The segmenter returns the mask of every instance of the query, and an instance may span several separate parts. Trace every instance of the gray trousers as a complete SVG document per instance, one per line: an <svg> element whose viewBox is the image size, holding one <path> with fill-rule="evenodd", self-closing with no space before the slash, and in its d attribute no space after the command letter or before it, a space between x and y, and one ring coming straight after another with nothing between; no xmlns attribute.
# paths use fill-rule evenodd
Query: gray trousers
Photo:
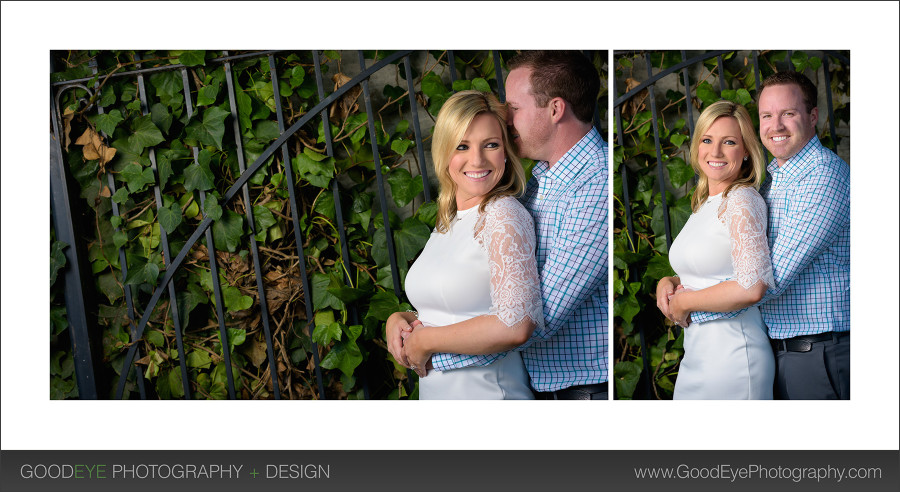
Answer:
<svg viewBox="0 0 900 492"><path fill-rule="evenodd" d="M776 372L774 394L776 399L824 400L837 399L850 400L850 339L849 334L834 340L829 340L813 343L810 351L802 352L776 351Z"/></svg>

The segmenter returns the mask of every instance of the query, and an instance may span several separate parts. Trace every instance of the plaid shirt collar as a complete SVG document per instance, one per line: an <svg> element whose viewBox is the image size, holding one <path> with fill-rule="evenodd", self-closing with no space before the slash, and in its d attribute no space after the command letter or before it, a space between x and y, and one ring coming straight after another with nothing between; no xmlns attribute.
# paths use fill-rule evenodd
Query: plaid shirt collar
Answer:
<svg viewBox="0 0 900 492"><path fill-rule="evenodd" d="M592 128L551 167L548 161L538 161L532 169L532 175L540 181L547 179L553 182L570 182L575 179L590 162L580 157L586 154L592 154L600 152L603 141L596 128Z"/></svg>
<svg viewBox="0 0 900 492"><path fill-rule="evenodd" d="M787 179L790 180L797 177L806 175L815 161L812 157L819 154L823 148L817 136L815 134L799 152L793 156L782 166L778 166L777 159L773 158L767 167L769 174L773 176L778 175L780 181Z"/></svg>

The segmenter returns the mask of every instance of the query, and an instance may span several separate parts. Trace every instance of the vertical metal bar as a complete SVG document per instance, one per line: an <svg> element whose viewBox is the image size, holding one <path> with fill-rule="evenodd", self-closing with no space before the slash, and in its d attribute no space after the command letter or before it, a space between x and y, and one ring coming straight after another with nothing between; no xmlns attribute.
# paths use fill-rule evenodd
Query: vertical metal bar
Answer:
<svg viewBox="0 0 900 492"><path fill-rule="evenodd" d="M72 218L72 213L69 207L70 200L63 157L55 99L51 90L50 103L52 126L53 132L50 136L50 174L52 217L57 239L69 245L63 251L66 258L66 268L61 271L64 285L66 312L74 360L75 375L80 399L98 399L88 330L87 313L82 282L80 258ZM127 377L127 373L121 377Z"/></svg>
<svg viewBox="0 0 900 492"><path fill-rule="evenodd" d="M366 107L369 130L374 162L374 166L376 174L376 180L386 238L387 246L391 268L391 272L394 290L395 295L400 296L402 292L402 288L399 276L399 272L390 225L386 195L384 188L384 179L381 170L381 164L377 140L377 136L370 93L368 85L368 80L364 79L361 83ZM365 71L365 61L361 50L358 54L361 71Z"/></svg>
<svg viewBox="0 0 900 492"><path fill-rule="evenodd" d="M667 246L667 250L671 245L672 239L671 234L671 230L668 213L668 207L666 198L665 175L663 171L661 156L661 151L657 118L657 111L655 99L654 85L647 86L649 93L649 97L651 108L652 126L654 135L657 165L657 171L661 200L660 206L664 207L663 214ZM645 57L647 67L648 77L652 77L652 66L649 52Z"/></svg>
<svg viewBox="0 0 900 492"><path fill-rule="evenodd" d="M242 188L246 217L249 222L251 232L250 243L256 281L262 321L264 333L267 340L271 341L271 334L268 307L265 294L265 287L256 237L257 232L249 192L249 186L245 183ZM242 174L246 171L239 117L234 86L235 85L234 76L231 71L231 62L224 62L224 69L226 78L229 101L231 112L239 169ZM275 96L280 98L276 79ZM228 51L222 52L227 57Z"/></svg>
<svg viewBox="0 0 900 492"><path fill-rule="evenodd" d="M127 261L124 246L118 248L118 255L120 264L121 276L123 283L123 291L126 301L126 314L129 320L129 329L132 340L136 340L137 334L135 320L136 319L133 298L132 286L124 284L124 279L127 278ZM136 376L136 381L141 399L146 399L146 392L142 369L140 366L135 366ZM106 171L107 182L111 194L115 194L117 190L113 173ZM113 216L121 218L119 206L115 201L110 200ZM96 75L98 71L96 59L91 59L88 66L92 69L92 74ZM98 98L97 106L98 114L104 114L104 109L99 102L99 94L97 94ZM95 80L94 85L95 90L99 90L99 81ZM101 130L102 136L107 140L109 136ZM121 226L113 229L117 232L121 231ZM137 357L141 358L139 347L137 353Z"/></svg>
<svg viewBox="0 0 900 492"><path fill-rule="evenodd" d="M823 52L822 59L826 85L826 97L828 113L828 119L832 142L832 150L837 154L837 140L835 119L832 98L831 79L829 69L828 54Z"/></svg>
<svg viewBox="0 0 900 492"><path fill-rule="evenodd" d="M455 64L455 56L453 50L448 50L448 59L450 71L451 85L451 91L453 83L458 79Z"/></svg>
<svg viewBox="0 0 900 492"><path fill-rule="evenodd" d="M405 56L405 70L410 107L411 107L411 117L413 124L416 141L416 145L420 174L423 182L424 194L424 198L426 202L431 201L430 190L430 186L427 167L424 152L424 146L422 140L421 129L418 114L418 104L415 97L415 91L410 64L410 56Z"/></svg>
<svg viewBox="0 0 900 492"><path fill-rule="evenodd" d="M692 113L691 82L690 83L689 71L687 67L682 69L683 80L685 88L685 92L687 111L687 119L689 131L689 136L692 140L694 131L694 123ZM687 60L685 49L681 51L682 60Z"/></svg>
<svg viewBox="0 0 900 492"><path fill-rule="evenodd" d="M626 218L627 231L630 247L632 252L636 252L636 245L634 237L632 210L630 201L629 184L629 177L627 164L623 162L621 165L623 197L623 205ZM651 396L650 365L650 353L647 348L644 326L640 323L637 328L639 333L639 340L642 357L643 369L641 374L641 378L644 382L645 394L645 399L649 400ZM615 108L616 116L616 122L618 133L618 144L624 148L624 134L622 122L622 106ZM629 278L634 278L636 275L635 267L629 266ZM615 77L612 77L614 94L617 92Z"/></svg>
<svg viewBox="0 0 900 492"><path fill-rule="evenodd" d="M495 74L496 79L498 83L498 89L499 99L501 103L505 103L505 89L503 82L501 59L499 50L492 50L494 62Z"/></svg>
<svg viewBox="0 0 900 492"><path fill-rule="evenodd" d="M793 50L787 50L787 54L785 63L786 65L786 70L792 71L796 69L795 68L793 64L792 59Z"/></svg>
<svg viewBox="0 0 900 492"><path fill-rule="evenodd" d="M726 89L725 73L724 60L722 55L718 55L717 60L719 72L719 77L720 93Z"/></svg>
<svg viewBox="0 0 900 492"><path fill-rule="evenodd" d="M758 55L760 54L760 50L752 51L753 58L754 72L755 84L757 95L756 100L759 100L761 80ZM767 149L763 146L764 161L768 163L769 161L769 155Z"/></svg>

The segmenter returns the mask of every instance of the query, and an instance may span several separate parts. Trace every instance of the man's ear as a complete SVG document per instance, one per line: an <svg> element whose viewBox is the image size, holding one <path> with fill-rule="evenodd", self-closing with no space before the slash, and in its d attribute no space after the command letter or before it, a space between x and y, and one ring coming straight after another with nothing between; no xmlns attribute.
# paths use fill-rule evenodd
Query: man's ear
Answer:
<svg viewBox="0 0 900 492"><path fill-rule="evenodd" d="M550 111L550 115L552 123L558 123L562 118L565 112L566 108L566 101L559 97L557 97L550 100L548 104Z"/></svg>
<svg viewBox="0 0 900 492"><path fill-rule="evenodd" d="M812 125L814 128L817 124L818 120L818 109L817 107L812 109L810 112L810 116Z"/></svg>

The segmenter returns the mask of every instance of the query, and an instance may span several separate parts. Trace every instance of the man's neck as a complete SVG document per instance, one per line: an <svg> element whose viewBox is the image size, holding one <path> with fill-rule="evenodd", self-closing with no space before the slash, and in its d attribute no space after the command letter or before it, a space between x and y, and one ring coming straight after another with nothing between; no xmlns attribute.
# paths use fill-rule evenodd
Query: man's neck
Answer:
<svg viewBox="0 0 900 492"><path fill-rule="evenodd" d="M796 156L798 154L795 154L791 156L784 159L781 159L776 157L776 163L779 168L780 168ZM802 151L802 149L806 147L812 139L814 137L810 137L803 145L800 150ZM799 150L798 153L800 152Z"/></svg>
<svg viewBox="0 0 900 492"><path fill-rule="evenodd" d="M584 123L577 120L568 124L560 125L556 135L552 142L552 150L551 154L547 160L548 164L548 168L551 168L591 130L592 125L588 123Z"/></svg>

